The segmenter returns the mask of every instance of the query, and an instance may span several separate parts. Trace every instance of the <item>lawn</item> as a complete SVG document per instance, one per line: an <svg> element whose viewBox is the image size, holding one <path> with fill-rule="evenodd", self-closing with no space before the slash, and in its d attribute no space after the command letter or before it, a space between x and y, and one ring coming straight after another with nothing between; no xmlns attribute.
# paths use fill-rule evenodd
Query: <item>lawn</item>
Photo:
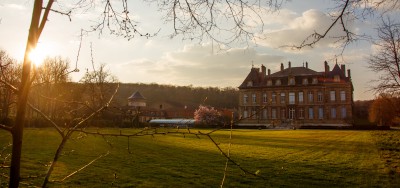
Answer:
<svg viewBox="0 0 400 188"><path fill-rule="evenodd" d="M399 169L400 163L400 131L359 131L337 130L234 130L230 154L233 160L251 172L257 172L262 178L244 174L237 166L229 163L227 175L224 186L229 187L369 187L375 186L388 187L400 185ZM221 154L216 147L207 137L175 134L135 137L130 139L128 148L128 139L119 137L105 137L80 134L76 133L65 148L62 156L51 177L50 187L109 187L113 186L122 187L219 187L223 178L226 159ZM48 165L52 158L60 140L56 132L51 129L26 129L24 136L24 142L22 167L22 186L40 186ZM229 130L224 130L210 134L223 150L227 151L229 140ZM7 147L0 155L0 165L9 150L8 145L10 138L5 131L0 131L0 148ZM99 156L110 153L99 159L86 168L62 182L57 182ZM0 169L0 186L6 186L7 180L2 174L7 174L7 169ZM108 129L104 131L119 133L120 129ZM121 132L134 132L139 130L125 129Z"/></svg>

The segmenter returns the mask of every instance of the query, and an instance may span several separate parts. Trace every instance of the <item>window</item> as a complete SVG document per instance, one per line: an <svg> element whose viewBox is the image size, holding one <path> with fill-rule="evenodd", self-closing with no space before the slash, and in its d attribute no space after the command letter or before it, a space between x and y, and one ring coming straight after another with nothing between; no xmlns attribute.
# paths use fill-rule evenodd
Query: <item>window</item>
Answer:
<svg viewBox="0 0 400 188"><path fill-rule="evenodd" d="M271 86L272 84L272 80L268 80L267 82L267 86Z"/></svg>
<svg viewBox="0 0 400 188"><path fill-rule="evenodd" d="M295 109L293 108L289 108L289 119L295 119Z"/></svg>
<svg viewBox="0 0 400 188"><path fill-rule="evenodd" d="M276 114L277 116L276 111L276 110L274 107L271 111L271 117L272 119L276 119Z"/></svg>
<svg viewBox="0 0 400 188"><path fill-rule="evenodd" d="M246 104L248 103L248 95L246 94L244 94L243 103Z"/></svg>
<svg viewBox="0 0 400 188"><path fill-rule="evenodd" d="M317 78L313 78L312 84L317 84L318 83L318 79Z"/></svg>
<svg viewBox="0 0 400 188"><path fill-rule="evenodd" d="M256 103L256 94L252 94L252 102L255 103Z"/></svg>
<svg viewBox="0 0 400 188"><path fill-rule="evenodd" d="M309 119L314 119L314 111L312 107L309 107L308 111L308 115Z"/></svg>
<svg viewBox="0 0 400 188"><path fill-rule="evenodd" d="M276 92L272 93L272 103L276 103L276 93L274 93Z"/></svg>
<svg viewBox="0 0 400 188"><path fill-rule="evenodd" d="M343 119L347 117L347 113L346 108L344 105L341 109L341 118Z"/></svg>
<svg viewBox="0 0 400 188"><path fill-rule="evenodd" d="M334 75L334 82L340 82L340 76L338 75Z"/></svg>
<svg viewBox="0 0 400 188"><path fill-rule="evenodd" d="M290 78L289 79L288 85L295 85L295 79L292 77Z"/></svg>
<svg viewBox="0 0 400 188"><path fill-rule="evenodd" d="M285 119L286 115L286 111L287 110L283 109L281 111L281 119Z"/></svg>
<svg viewBox="0 0 400 188"><path fill-rule="evenodd" d="M277 79L279 80L276 80L275 85L279 86L280 84L281 86L281 80Z"/></svg>
<svg viewBox="0 0 400 188"><path fill-rule="evenodd" d="M295 104L295 93L293 92L289 92L289 104Z"/></svg>
<svg viewBox="0 0 400 188"><path fill-rule="evenodd" d="M263 116L262 114L263 119L267 119L267 109L263 109Z"/></svg>
<svg viewBox="0 0 400 188"><path fill-rule="evenodd" d="M334 119L336 118L336 108L332 107L331 110L331 118Z"/></svg>
<svg viewBox="0 0 400 188"><path fill-rule="evenodd" d="M253 82L252 81L248 81L247 84L247 86L253 86Z"/></svg>
<svg viewBox="0 0 400 188"><path fill-rule="evenodd" d="M298 95L298 103L303 103L304 97L303 96L303 92L299 92Z"/></svg>
<svg viewBox="0 0 400 188"><path fill-rule="evenodd" d="M263 103L267 103L268 101L267 94L265 93L263 93Z"/></svg>
<svg viewBox="0 0 400 188"><path fill-rule="evenodd" d="M318 119L323 119L323 108L321 107L319 107L318 112Z"/></svg>
<svg viewBox="0 0 400 188"><path fill-rule="evenodd" d="M323 96L321 91L319 91L317 95L317 100L318 102L322 102L323 100Z"/></svg>
<svg viewBox="0 0 400 188"><path fill-rule="evenodd" d="M308 80L309 79L305 78L303 80L303 85L308 85Z"/></svg>
<svg viewBox="0 0 400 188"><path fill-rule="evenodd" d="M285 103L285 94L283 91L280 95L280 103L283 104Z"/></svg>
<svg viewBox="0 0 400 188"><path fill-rule="evenodd" d="M346 101L346 95L345 91L340 91L340 95L341 101Z"/></svg>
<svg viewBox="0 0 400 188"><path fill-rule="evenodd" d="M304 119L304 110L305 109L301 108L299 110L298 117L299 115L299 119Z"/></svg>
<svg viewBox="0 0 400 188"><path fill-rule="evenodd" d="M311 103L313 102L313 93L314 92L310 91L308 93L308 102Z"/></svg>
<svg viewBox="0 0 400 188"><path fill-rule="evenodd" d="M336 99L335 95L335 91L330 91L330 99L331 101L335 101L335 97Z"/></svg>
<svg viewBox="0 0 400 188"><path fill-rule="evenodd" d="M247 118L248 117L248 113L246 109L243 113L243 118Z"/></svg>
<svg viewBox="0 0 400 188"><path fill-rule="evenodd" d="M255 110L253 110L251 116L252 114L252 119L256 119L257 118L257 114Z"/></svg>

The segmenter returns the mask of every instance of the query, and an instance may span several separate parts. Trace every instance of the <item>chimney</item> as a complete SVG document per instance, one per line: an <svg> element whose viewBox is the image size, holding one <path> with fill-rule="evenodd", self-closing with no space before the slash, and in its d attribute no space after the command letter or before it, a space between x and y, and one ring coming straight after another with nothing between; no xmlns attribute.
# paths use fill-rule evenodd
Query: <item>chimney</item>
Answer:
<svg viewBox="0 0 400 188"><path fill-rule="evenodd" d="M261 67L262 73L261 71L262 75L261 76L262 80L265 78L266 74L266 68L262 63Z"/></svg>
<svg viewBox="0 0 400 188"><path fill-rule="evenodd" d="M306 67L308 70L308 62L306 62Z"/></svg>
<svg viewBox="0 0 400 188"><path fill-rule="evenodd" d="M268 75L270 75L271 71L272 70L268 69Z"/></svg>
<svg viewBox="0 0 400 188"><path fill-rule="evenodd" d="M291 62L289 60L288 64L288 68L291 68Z"/></svg>
<svg viewBox="0 0 400 188"><path fill-rule="evenodd" d="M325 71L326 76L327 75L329 71L329 66L326 60L324 63Z"/></svg>
<svg viewBox="0 0 400 188"><path fill-rule="evenodd" d="M341 65L341 69L342 71L344 76L346 77L346 72L345 65L343 64Z"/></svg>
<svg viewBox="0 0 400 188"><path fill-rule="evenodd" d="M281 65L280 70L283 71L284 67L283 63L281 63Z"/></svg>
<svg viewBox="0 0 400 188"><path fill-rule="evenodd" d="M348 76L348 78L351 78L351 74L350 69L347 70Z"/></svg>

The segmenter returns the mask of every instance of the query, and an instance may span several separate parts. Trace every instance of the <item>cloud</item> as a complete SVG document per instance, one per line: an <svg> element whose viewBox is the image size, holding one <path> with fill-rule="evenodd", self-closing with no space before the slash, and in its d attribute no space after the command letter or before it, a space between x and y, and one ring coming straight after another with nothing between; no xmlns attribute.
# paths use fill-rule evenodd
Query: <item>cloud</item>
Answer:
<svg viewBox="0 0 400 188"><path fill-rule="evenodd" d="M11 4L13 3L10 4L6 4L5 7L9 9L22 10L26 10L26 7L21 5L15 4Z"/></svg>
<svg viewBox="0 0 400 188"><path fill-rule="evenodd" d="M121 76L117 76L124 82L154 82L168 84L206 86L229 87L227 86L236 87L241 83L250 70L252 62L257 66L263 64L270 68L274 67L285 59L281 56L260 53L252 49L238 48L228 49L224 51L214 52L211 44L205 44L203 45L185 45L182 49L172 52L167 52L161 58L156 60L144 59L139 59L117 65L118 72L121 72ZM132 75L131 77L126 75Z"/></svg>
<svg viewBox="0 0 400 188"><path fill-rule="evenodd" d="M332 17L318 10L311 9L311 10L306 11L300 16L293 18L293 14L283 14L283 18L279 19L287 21L280 29L270 30L266 30L262 35L267 37L261 40L257 40L258 44L269 47L276 48L284 46L293 46L300 45L311 33L317 32L323 34L333 21ZM340 25L337 24L332 28L327 37L316 44L316 47L326 47L330 48L336 46L332 45L338 40L335 38L344 34L343 30ZM353 29L352 24L349 20L348 24L348 28L351 32ZM288 15L290 19L287 19ZM278 23L280 22L274 21Z"/></svg>

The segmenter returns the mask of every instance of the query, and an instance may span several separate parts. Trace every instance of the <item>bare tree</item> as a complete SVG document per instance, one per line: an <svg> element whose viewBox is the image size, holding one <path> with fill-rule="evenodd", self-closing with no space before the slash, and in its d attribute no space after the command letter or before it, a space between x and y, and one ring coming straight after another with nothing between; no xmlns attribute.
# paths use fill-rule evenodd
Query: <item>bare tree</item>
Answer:
<svg viewBox="0 0 400 188"><path fill-rule="evenodd" d="M15 59L11 58L5 51L0 51L0 110L1 108L0 119L5 121L8 117L9 119L10 111L13 107L15 107L16 100L16 96L10 87L11 85L15 85L19 83L20 82L21 66L18 65Z"/></svg>
<svg viewBox="0 0 400 188"><path fill-rule="evenodd" d="M70 66L70 62L68 59L64 59L60 56L57 56L53 57L46 57L43 62L37 69L37 74L36 78L37 78L36 82L39 84L53 84L64 83L70 81L69 72Z"/></svg>
<svg viewBox="0 0 400 188"><path fill-rule="evenodd" d="M87 100L93 106L99 107L100 106L104 105L108 97L106 96L112 93L113 83L119 82L118 81L118 79L107 70L105 64L101 64L97 69L96 71L93 66L93 71L91 71L87 70L87 71L83 77L81 78L80 82L84 84L84 90L83 92L87 93L89 98L91 99Z"/></svg>
<svg viewBox="0 0 400 188"><path fill-rule="evenodd" d="M369 64L368 68L375 72L375 73L379 74L379 78L373 81L377 84L371 88L377 93L398 93L400 88L400 24L396 22L389 18L383 19L381 25L377 28L378 36L378 40L374 44L376 48L376 52L369 56Z"/></svg>

